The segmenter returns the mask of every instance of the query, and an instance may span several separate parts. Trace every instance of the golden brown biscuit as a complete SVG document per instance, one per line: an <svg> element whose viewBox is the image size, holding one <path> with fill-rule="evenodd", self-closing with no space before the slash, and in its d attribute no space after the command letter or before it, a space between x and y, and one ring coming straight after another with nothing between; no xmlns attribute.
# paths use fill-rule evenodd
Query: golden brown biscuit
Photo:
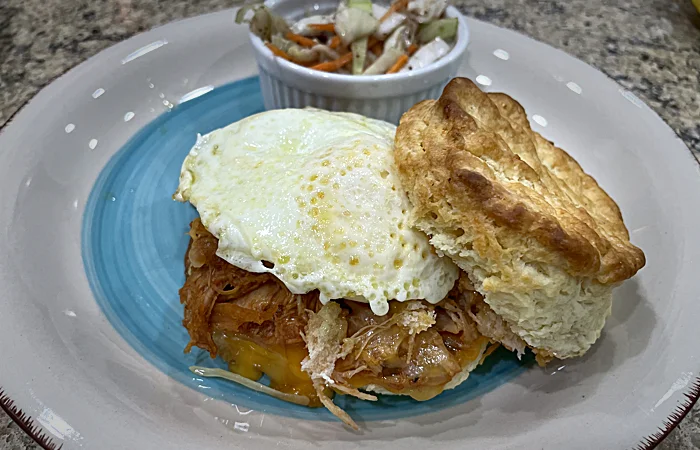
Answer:
<svg viewBox="0 0 700 450"><path fill-rule="evenodd" d="M541 353L565 358L583 354L598 337L610 310L612 287L635 274L645 263L644 253L629 242L629 236L618 207L593 178L586 174L573 158L531 130L523 107L506 94L485 94L467 78L456 78L449 83L439 99L420 102L403 115L397 131L395 153L402 184L412 203L414 225L431 236L431 243L441 252L451 257L469 276L492 310L503 319L515 334Z"/></svg>

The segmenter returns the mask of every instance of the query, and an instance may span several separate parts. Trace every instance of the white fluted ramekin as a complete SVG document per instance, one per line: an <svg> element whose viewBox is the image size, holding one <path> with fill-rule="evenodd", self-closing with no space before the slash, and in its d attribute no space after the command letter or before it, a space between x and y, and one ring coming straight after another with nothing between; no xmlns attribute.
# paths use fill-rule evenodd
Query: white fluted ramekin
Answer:
<svg viewBox="0 0 700 450"><path fill-rule="evenodd" d="M447 82L456 75L469 41L469 32L465 19L456 8L449 6L445 16L458 18L459 23L456 43L449 53L436 62L418 70L384 75L346 75L317 71L295 64L274 56L261 39L251 33L250 37L259 69L260 83L266 109L315 107L328 110L352 112L397 124L402 114L419 101L431 98L438 98ZM302 0L277 0L266 2L267 6L291 22L302 18L309 7L309 2ZM332 12L337 6L337 1L322 1L315 4L313 9L319 13Z"/></svg>

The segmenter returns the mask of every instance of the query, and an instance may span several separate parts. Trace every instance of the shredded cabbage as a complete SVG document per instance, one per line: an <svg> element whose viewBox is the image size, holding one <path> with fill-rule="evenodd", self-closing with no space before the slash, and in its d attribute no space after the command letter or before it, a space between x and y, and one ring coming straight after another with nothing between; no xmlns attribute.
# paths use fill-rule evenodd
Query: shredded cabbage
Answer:
<svg viewBox="0 0 700 450"><path fill-rule="evenodd" d="M297 62L304 63L309 63L315 61L318 57L317 51L312 48L306 48L296 44L289 48L287 52L292 59Z"/></svg>
<svg viewBox="0 0 700 450"><path fill-rule="evenodd" d="M319 54L320 54L326 57L327 59L332 60L338 59L339 57L338 53L326 45L318 44L311 48L311 49Z"/></svg>
<svg viewBox="0 0 700 450"><path fill-rule="evenodd" d="M308 27L311 24L326 24L333 23L334 19L332 15L314 15L302 19L297 22L291 27L291 31L296 34L304 36L316 36L320 35L324 32L313 28Z"/></svg>
<svg viewBox="0 0 700 450"><path fill-rule="evenodd" d="M251 32L264 41L271 41L271 37L277 34L284 35L289 29L289 27L284 19L273 12L264 5L257 4L243 7L238 10L235 19L236 23L249 23ZM248 18L250 10L254 13Z"/></svg>
<svg viewBox="0 0 700 450"><path fill-rule="evenodd" d="M288 40L282 37L281 35L277 34L278 35L273 35L271 38L271 43L278 48L286 52L288 52L291 47L295 45L294 42Z"/></svg>
<svg viewBox="0 0 700 450"><path fill-rule="evenodd" d="M410 30L408 26L401 26L395 30L392 34L385 42L384 47L384 51L391 49L399 50L403 52L408 47L411 40L410 37Z"/></svg>
<svg viewBox="0 0 700 450"><path fill-rule="evenodd" d="M256 391L269 395L278 399L303 406L308 406L310 402L309 397L293 394L284 393L271 388L256 381L251 380L242 376L219 368L209 368L198 366L190 366L189 369L194 374L204 377L208 377L223 378L238 383Z"/></svg>
<svg viewBox="0 0 700 450"><path fill-rule="evenodd" d="M415 21L419 23L424 23L440 17L443 13L447 6L448 0L411 0L408 5L408 10L412 15Z"/></svg>
<svg viewBox="0 0 700 450"><path fill-rule="evenodd" d="M351 49L353 57L352 66L352 74L362 74L364 70L368 44L368 36L374 33L379 25L379 21L372 15L372 4L370 0L348 0L348 8L344 10L350 12L349 17L353 17L353 20L359 20L362 22L356 22L352 25L355 26L356 38L352 40ZM336 31L344 42L346 39L338 29L338 18L336 18Z"/></svg>
<svg viewBox="0 0 700 450"><path fill-rule="evenodd" d="M382 40L386 39L393 31L407 20L407 16L405 14L397 13L392 13L388 18L381 22L380 21L377 31L373 34L377 39ZM388 8L377 5L372 5L374 18L380 19L388 10Z"/></svg>
<svg viewBox="0 0 700 450"><path fill-rule="evenodd" d="M385 49L383 53L378 57L376 61L367 68L364 72L365 75L376 75L383 74L392 67L392 66L404 52L401 50L394 48L388 48L390 49Z"/></svg>
<svg viewBox="0 0 700 450"><path fill-rule="evenodd" d="M446 18L444 19L440 19L425 23L420 26L418 33L418 41L422 44L432 41L438 37L446 41L454 39L457 33L458 25L458 18Z"/></svg>
<svg viewBox="0 0 700 450"><path fill-rule="evenodd" d="M371 36L377 29L379 22L369 11L355 7L344 7L339 9L336 15L335 29L337 34L346 46L361 38Z"/></svg>
<svg viewBox="0 0 700 450"><path fill-rule="evenodd" d="M411 57L405 67L400 71L402 72L420 69L434 62L445 55L450 51L450 45L440 38L438 37L429 43L418 49L416 53Z"/></svg>

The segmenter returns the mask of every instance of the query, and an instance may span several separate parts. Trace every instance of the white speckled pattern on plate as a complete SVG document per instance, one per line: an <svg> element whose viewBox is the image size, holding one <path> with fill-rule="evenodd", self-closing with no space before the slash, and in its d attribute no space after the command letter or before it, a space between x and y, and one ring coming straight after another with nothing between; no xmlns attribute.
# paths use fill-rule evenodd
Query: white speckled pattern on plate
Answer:
<svg viewBox="0 0 700 450"><path fill-rule="evenodd" d="M700 262L700 210L696 193L700 191L700 171L691 154L667 126L638 99L590 67L558 51L517 34L470 19L472 42L460 74L477 80L487 90L508 92L526 107L534 128L576 157L619 202L635 244L643 248L649 262L639 275L616 291L613 312L600 341L585 357L543 370L533 367L498 387L462 403L401 419L366 419L362 433L351 433L335 422L285 417L263 407L250 410L211 397L178 381L177 374L163 371L146 356L149 350L130 346L131 338L96 300L83 264L83 218L93 185L108 162L139 130L169 110L177 111L181 101L218 92L211 88L254 75L256 68L244 27L233 27L233 13L228 11L170 24L116 45L69 72L39 94L0 135L0 286L4 287L0 313L0 340L3 344L0 377L3 399L33 418L36 429L62 448L227 448L263 449L274 446L293 449L323 444L339 449L364 447L441 449L452 448L646 448L698 395L700 366L697 352L700 286L696 279ZM139 210L144 216L158 219L155 208Z"/></svg>

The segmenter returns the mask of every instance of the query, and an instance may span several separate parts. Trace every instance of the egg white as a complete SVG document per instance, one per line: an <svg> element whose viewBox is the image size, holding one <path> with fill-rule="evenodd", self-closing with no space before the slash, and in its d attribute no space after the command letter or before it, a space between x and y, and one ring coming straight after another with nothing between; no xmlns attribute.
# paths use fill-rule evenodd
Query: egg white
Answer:
<svg viewBox="0 0 700 450"><path fill-rule="evenodd" d="M331 299L345 298L369 302L374 314L387 314L389 300L423 299L435 303L444 298L458 277L458 269L450 260L436 254L424 234L410 226L408 214L409 203L397 177L393 154L394 125L352 114L309 109L298 110L288 109L260 113L198 138L183 164L175 200L191 202L197 209L205 227L219 239L217 256L249 272L272 272L294 293L299 294L318 289L323 303Z"/></svg>

